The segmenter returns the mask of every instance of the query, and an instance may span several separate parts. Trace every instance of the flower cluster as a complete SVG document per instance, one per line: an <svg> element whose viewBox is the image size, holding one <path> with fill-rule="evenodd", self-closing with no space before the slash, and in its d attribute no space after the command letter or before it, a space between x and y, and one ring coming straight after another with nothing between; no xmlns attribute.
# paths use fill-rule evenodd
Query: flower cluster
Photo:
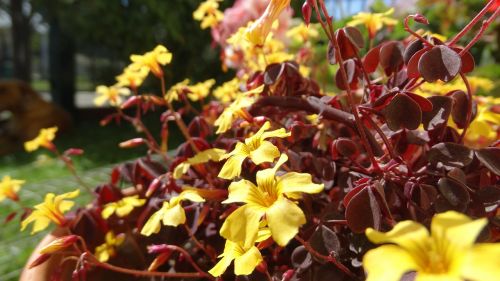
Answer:
<svg viewBox="0 0 500 281"><path fill-rule="evenodd" d="M474 56L468 51L481 36L477 36L465 46L458 45L459 40L484 16L488 17L478 33L484 32L500 10L492 0L462 32L445 42L430 32L412 30L410 22L421 25L430 23L422 14L409 15L404 20L404 29L409 35L403 40L389 40L383 31L400 23L389 16L394 12L357 14L345 27L336 27L323 0L306 0L301 10L305 23L294 23L287 32L279 33L280 16L290 9L290 0L269 0L259 17L248 17L222 39L221 32L243 1L236 1L234 9L224 14L219 9L219 1L206 0L192 15L205 28L212 28L225 67L236 69L235 78L217 85L217 80L193 81L186 79L167 86L163 67L167 67L174 57L162 44L142 55L131 55L131 62L117 78L115 86L98 86L96 103L107 102L118 110L101 122L124 121L135 127L141 136L119 143L122 148L147 147L147 156L114 167L109 182L89 191L95 200L84 208L69 212L79 191L60 195L50 194L22 221L22 230L33 222L33 232L42 231L52 222L71 234L52 243L31 266L36 266L71 246L70 258L77 260L74 276L110 271L152 278L214 280L240 280L240 274L249 280L471 280L490 281L499 277L500 229L497 219L500 205L499 123L498 98L477 96L477 91L492 89L486 80L466 76L475 69ZM50 129L26 145L28 150L44 147L60 156L84 187L69 160L78 150L70 149L61 154L53 143L55 129ZM15 200L22 181L3 178L0 197ZM167 151L171 126L177 126L185 141L174 151ZM141 120L149 111L159 112L160 132L152 132ZM161 84L159 93L145 93L140 84L149 77ZM317 55L326 52L326 61L317 62ZM313 12L318 22L311 24Z"/></svg>

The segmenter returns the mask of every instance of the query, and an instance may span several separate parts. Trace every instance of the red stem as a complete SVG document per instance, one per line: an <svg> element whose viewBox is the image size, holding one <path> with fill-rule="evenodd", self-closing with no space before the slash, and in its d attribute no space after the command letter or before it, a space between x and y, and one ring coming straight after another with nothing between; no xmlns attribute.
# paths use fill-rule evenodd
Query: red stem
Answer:
<svg viewBox="0 0 500 281"><path fill-rule="evenodd" d="M496 9L492 16L483 22L481 27L479 31L474 37L467 45L459 54L461 56L471 48L482 36L489 26L495 19L500 13L500 7Z"/></svg>
<svg viewBox="0 0 500 281"><path fill-rule="evenodd" d="M303 245L307 251L318 258L322 259L333 264L339 268L339 269L350 277L354 279L357 279L353 272L350 271L346 266L341 263L336 259L330 255L326 256L318 252L312 247L310 246L309 242L308 242L303 239L298 235L297 236L296 234L295 239Z"/></svg>
<svg viewBox="0 0 500 281"><path fill-rule="evenodd" d="M471 22L464 27L464 28L446 45L451 46L457 43L459 39L465 35L484 15L488 12L490 8L496 1L497 0L490 0L486 6L471 20Z"/></svg>
<svg viewBox="0 0 500 281"><path fill-rule="evenodd" d="M367 152L372 164L373 168L378 171L380 168L376 159L375 158L372 148L369 143L364 129L359 114L357 107L354 101L353 94L350 88L349 83L347 78L347 74L344 67L344 61L341 55L341 52L339 44L335 37L335 32L334 34L332 19L329 15L327 10L324 4L323 0L319 0L324 15L328 24L328 30L325 29L325 32L330 34L329 38L335 50L335 56L337 60L340 67L339 68L343 82L347 87L347 100L350 107L355 120L355 123L361 138L362 143L364 147ZM317 1L313 1L313 5L318 18L318 20L322 21Z"/></svg>
<svg viewBox="0 0 500 281"><path fill-rule="evenodd" d="M461 135L460 134L459 142L462 143L467 131L471 121L472 107L473 104L472 99L473 98L472 94L472 90L469 82L466 76L461 72L459 74L465 85L467 90L468 104L468 109L466 115L466 122L464 126L464 128Z"/></svg>

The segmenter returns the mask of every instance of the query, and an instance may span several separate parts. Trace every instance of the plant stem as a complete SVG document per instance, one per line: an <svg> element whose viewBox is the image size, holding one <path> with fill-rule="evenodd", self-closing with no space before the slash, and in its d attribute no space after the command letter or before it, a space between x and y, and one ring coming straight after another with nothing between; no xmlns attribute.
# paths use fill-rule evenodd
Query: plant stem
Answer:
<svg viewBox="0 0 500 281"><path fill-rule="evenodd" d="M74 166L66 156L61 155L61 154L58 149L54 146L54 149L52 150L56 155L65 165L68 169L79 185L83 187L90 195L93 195L94 193L90 187L85 183L77 173L75 168L74 167Z"/></svg>
<svg viewBox="0 0 500 281"><path fill-rule="evenodd" d="M489 26L495 19L500 13L500 7L496 9L492 16L490 16L487 20L483 21L482 25L479 31L474 37L459 54L461 56L471 48L482 36Z"/></svg>
<svg viewBox="0 0 500 281"><path fill-rule="evenodd" d="M467 97L468 106L466 116L466 121L464 125L464 128L459 138L459 142L462 143L465 136L468 128L470 124L472 115L473 98L472 91L470 84L466 76L466 75L461 72L460 71L460 76L464 83L466 87L467 93Z"/></svg>
<svg viewBox="0 0 500 281"><path fill-rule="evenodd" d="M206 275L198 273L199 272L193 273L188 273L178 272L174 273L170 272L158 272L138 270L131 269L120 267L105 263L100 262L96 260L93 261L93 265L99 267L113 271L126 274L138 276L158 277L171 278L200 278L207 277ZM215 279L210 279L213 280Z"/></svg>
<svg viewBox="0 0 500 281"><path fill-rule="evenodd" d="M357 279L353 272L352 272L344 265L331 256L326 256L316 251L315 249L311 247L309 243L304 240L298 235L297 236L296 234L295 239L303 245L307 251L318 258L322 259L333 264L343 272L346 274L350 277L357 280Z"/></svg>
<svg viewBox="0 0 500 281"><path fill-rule="evenodd" d="M488 3L467 25L446 45L451 46L457 43L459 39L463 37L481 18L485 15L493 4L495 4L496 0L490 0Z"/></svg>
<svg viewBox="0 0 500 281"><path fill-rule="evenodd" d="M347 78L347 74L344 65L344 61L341 54L341 50L338 42L335 36L333 26L332 19L329 15L323 0L319 0L321 7L323 13L325 17L328 24L328 30L325 29L325 32L330 34L329 38L335 50L335 57L338 62L342 80L346 86L347 97L347 101L351 109L351 111L354 117L356 126L360 135L362 143L368 155L373 167L377 171L381 170L376 159L374 153L370 144L368 141L364 128L359 115L358 109L355 103L351 89ZM318 6L318 2L315 0L313 2L316 13L319 19L322 20L320 14Z"/></svg>
<svg viewBox="0 0 500 281"><path fill-rule="evenodd" d="M171 111L178 126L186 140L188 141L192 148L196 153L199 153L200 151L195 144L192 139L189 133L187 126L179 115L175 110L170 102L167 101L166 103L168 107L169 110ZM162 96L165 97L166 93L165 80L163 76L160 78L161 84Z"/></svg>

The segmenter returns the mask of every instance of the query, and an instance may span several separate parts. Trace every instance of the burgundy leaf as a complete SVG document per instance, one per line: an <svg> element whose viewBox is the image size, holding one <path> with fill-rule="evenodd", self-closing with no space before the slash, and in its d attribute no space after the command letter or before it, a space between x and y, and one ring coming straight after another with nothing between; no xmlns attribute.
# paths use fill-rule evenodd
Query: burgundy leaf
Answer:
<svg viewBox="0 0 500 281"><path fill-rule="evenodd" d="M418 68L419 72L422 76L427 82L433 82L437 80L441 80L445 82L451 81L459 72L461 68L461 59L459 55L454 51L450 48L444 45L440 45L434 47L430 50L426 52L422 56L419 61Z"/></svg>

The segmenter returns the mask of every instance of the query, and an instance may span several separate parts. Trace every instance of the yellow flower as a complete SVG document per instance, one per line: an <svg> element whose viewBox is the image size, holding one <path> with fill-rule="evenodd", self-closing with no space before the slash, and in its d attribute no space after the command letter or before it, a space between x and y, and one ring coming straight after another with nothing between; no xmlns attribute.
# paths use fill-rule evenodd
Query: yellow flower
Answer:
<svg viewBox="0 0 500 281"><path fill-rule="evenodd" d="M215 277L219 277L224 273L234 259L234 273L237 275L247 275L251 274L254 270L263 260L262 256L258 248L253 245L248 247L244 247L242 243L234 242L226 240L224 251L219 257L223 258L208 272Z"/></svg>
<svg viewBox="0 0 500 281"><path fill-rule="evenodd" d="M122 233L118 235L114 235L113 231L110 231L106 233L105 238L105 243L102 244L96 247L95 251L95 255L100 262L106 262L112 257L116 255L116 248L121 245L124 241L126 236Z"/></svg>
<svg viewBox="0 0 500 281"><path fill-rule="evenodd" d="M98 106L102 106L103 105L108 101L110 105L114 106L118 106L122 103L122 99L121 96L126 96L130 95L130 90L127 88L116 85L109 87L102 85L101 85L96 88L96 92L97 96L94 100L94 104Z"/></svg>
<svg viewBox="0 0 500 281"><path fill-rule="evenodd" d="M149 71L145 68L135 69L133 67L129 66L124 69L123 73L118 76L116 76L117 84L118 87L127 87L136 88L141 86L146 77Z"/></svg>
<svg viewBox="0 0 500 281"><path fill-rule="evenodd" d="M33 228L31 234L36 233L45 229L49 226L50 222L53 222L58 225L61 226L65 225L66 221L64 213L69 210L74 206L74 202L65 199L70 199L74 198L78 196L80 191L77 189L75 191L59 195L51 193L46 194L44 202L39 204L35 206L33 211L27 218L22 221L21 226L21 231L23 231L30 223L34 223Z"/></svg>
<svg viewBox="0 0 500 281"><path fill-rule="evenodd" d="M105 205L101 214L104 219L108 219L112 214L116 214L120 218L124 217L128 215L132 212L135 207L139 207L143 205L147 201L144 199L139 199L138 195L133 196L125 197L118 201L109 203Z"/></svg>
<svg viewBox="0 0 500 281"><path fill-rule="evenodd" d="M58 129L57 127L53 127L49 128L41 129L37 137L34 139L30 141L24 143L25 150L29 152L36 151L39 147L43 147L48 149L52 149L54 146L52 142Z"/></svg>
<svg viewBox="0 0 500 281"><path fill-rule="evenodd" d="M292 28L286 32L286 36L294 40L295 41L301 42L305 42L309 40L310 39L318 38L319 37L319 33L315 26L314 25L306 26L302 21L300 24Z"/></svg>
<svg viewBox="0 0 500 281"><path fill-rule="evenodd" d="M173 174L174 179L178 179L182 177L182 175L186 173L192 165L195 165L205 163L209 161L213 161L218 162L225 158L226 151L222 149L212 148L214 149L208 149L198 153L194 156L181 163L175 167Z"/></svg>
<svg viewBox="0 0 500 281"><path fill-rule="evenodd" d="M240 80L236 77L229 81L224 83L213 91L213 96L223 103L227 103L234 100L240 93L241 95L240 86Z"/></svg>
<svg viewBox="0 0 500 281"><path fill-rule="evenodd" d="M500 244L487 243L474 245L476 238L487 223L487 219L472 220L465 215L452 211L435 215L432 221L430 235L426 228L420 224L412 221L405 221L398 223L390 232L382 233L372 229L367 229L366 236L375 244L390 243L368 251L363 258L363 265L368 274L367 281L399 281L405 272L416 272L416 280L430 280L441 281L460 280L483 281L497 280L500 275Z"/></svg>
<svg viewBox="0 0 500 281"><path fill-rule="evenodd" d="M256 45L263 45L265 41L271 30L273 24L278 18L281 13L285 8L289 6L291 0L271 0L265 11L260 18L255 21L247 30L246 36L249 41Z"/></svg>
<svg viewBox="0 0 500 281"><path fill-rule="evenodd" d="M273 169L272 168L259 171L256 176L257 186L247 180L241 180L237 182L233 182L229 187L229 195L227 200L222 202L226 204L239 202L246 203L228 216L220 230L221 236L229 240L234 241L243 242L244 247L249 248L256 240L261 219L265 218L273 239L279 246L285 246L297 234L299 227L306 222L305 216L303 212L293 200L301 199L301 193L308 193L312 194L321 192L324 188L323 184L314 184L310 174L293 172L287 173L281 176L275 176L276 172L283 163L287 161L288 157L283 153Z"/></svg>
<svg viewBox="0 0 500 281"><path fill-rule="evenodd" d="M19 199L17 193L20 189L22 184L26 183L25 182L24 180L19 180L13 179L9 176L3 176L2 180L0 183L0 202L7 198L14 201L18 201Z"/></svg>
<svg viewBox="0 0 500 281"><path fill-rule="evenodd" d="M248 114L244 109L250 106L254 103L255 96L262 92L264 85L242 94L237 97L235 101L228 106L222 113L214 123L218 128L216 132L218 134L224 133L230 129L234 120L239 117L248 117Z"/></svg>
<svg viewBox="0 0 500 281"><path fill-rule="evenodd" d="M283 128L277 130L266 132L271 126L268 120L259 130L256 134L246 139L244 144L243 142L237 142L235 149L229 153L225 155L228 159L222 168L218 176L225 179L232 179L239 176L241 172L242 163L246 158L250 158L254 163L258 165L262 163L275 161L273 160L281 155L277 147L265 139L273 137L282 138L289 137L291 133L287 133Z"/></svg>
<svg viewBox="0 0 500 281"><path fill-rule="evenodd" d="M207 97L210 92L211 87L215 84L215 80L214 79L210 79L205 81L204 81L188 87L189 91L187 95L189 99L195 102L201 99L203 99Z"/></svg>
<svg viewBox="0 0 500 281"><path fill-rule="evenodd" d="M469 146L476 147L484 147L488 145L497 140L497 130L500 123L500 114L493 111L490 109L494 106L500 104L500 99L496 98L486 97L475 97L477 104L477 113L474 120L470 124L465 137L466 142Z"/></svg>
<svg viewBox="0 0 500 281"><path fill-rule="evenodd" d="M168 90L166 94L165 99L168 103L172 103L173 101L177 101L179 98L179 94L182 94L186 92L188 88L187 88L190 81L188 80L190 79L186 79L174 85Z"/></svg>
<svg viewBox="0 0 500 281"><path fill-rule="evenodd" d="M181 204L183 200L188 200L194 202L203 202L205 201L196 191L192 190L185 190L177 196L173 197L168 201L163 202L163 205L160 210L159 210L152 215L143 227L140 233L145 236L149 236L154 233L158 233L161 227L161 223L167 226L177 226L185 223L186 219L185 212Z"/></svg>
<svg viewBox="0 0 500 281"><path fill-rule="evenodd" d="M219 22L223 20L224 16L222 12L218 10L219 6L219 0L207 0L199 5L199 6L193 13L193 18L196 20L201 21L201 28L204 29L209 28L216 26Z"/></svg>
<svg viewBox="0 0 500 281"><path fill-rule="evenodd" d="M399 23L394 19L387 16L392 15L394 11L393 7L387 11L383 13L371 13L361 12L353 16L353 19L346 24L349 26L364 25L367 29L369 33L370 38L374 38L377 31L381 29L384 25L393 26Z"/></svg>
<svg viewBox="0 0 500 281"><path fill-rule="evenodd" d="M158 77L163 77L163 71L160 65L165 65L170 63L172 59L172 55L164 45L158 45L154 50L146 53L142 55L136 55L134 54L130 56L131 61L133 62L130 67L135 70L145 69L148 74L150 70L154 75Z"/></svg>

